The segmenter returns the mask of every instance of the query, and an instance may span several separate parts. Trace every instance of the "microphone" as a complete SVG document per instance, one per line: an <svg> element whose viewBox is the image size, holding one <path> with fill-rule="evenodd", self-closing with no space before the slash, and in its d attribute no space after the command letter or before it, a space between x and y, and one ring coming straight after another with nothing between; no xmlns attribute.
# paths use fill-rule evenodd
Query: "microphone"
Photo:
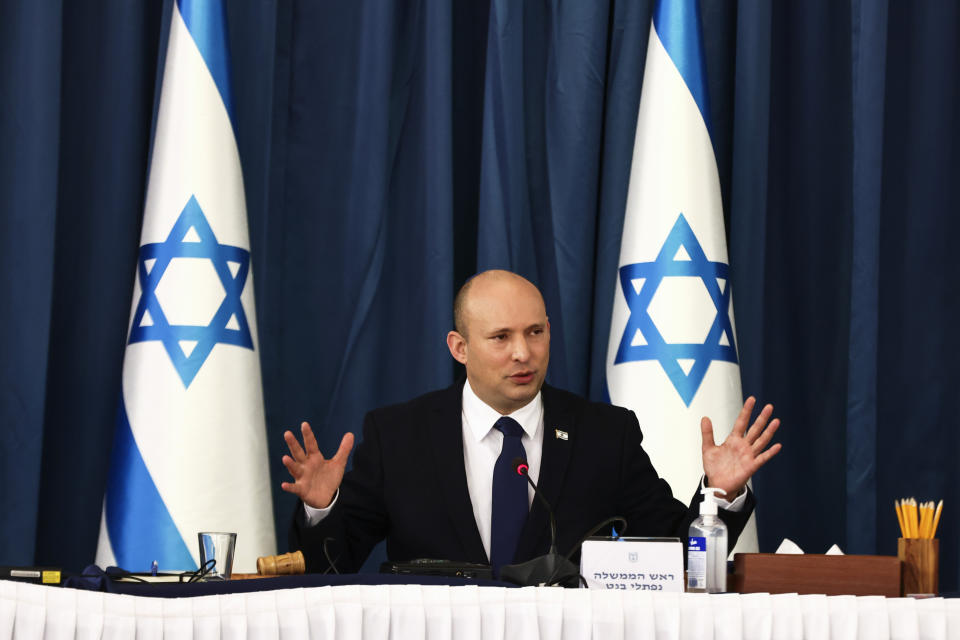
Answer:
<svg viewBox="0 0 960 640"><path fill-rule="evenodd" d="M549 553L526 562L513 565L504 565L500 572L500 579L524 586L537 586L558 584L562 586L577 587L580 581L579 570L569 559L562 556L557 552L556 539L556 521L553 509L529 475L529 467L526 460L518 456L511 461L511 467L520 475L524 476L549 516L551 540Z"/></svg>
<svg viewBox="0 0 960 640"><path fill-rule="evenodd" d="M550 554L557 553L556 542L556 523L554 513L548 502L539 490L538 486L534 482L529 475L529 466L526 460L518 456L513 459L510 466L520 475L525 477L529 485L533 488L535 495L539 500L546 510L549 516L549 520L551 537Z"/></svg>

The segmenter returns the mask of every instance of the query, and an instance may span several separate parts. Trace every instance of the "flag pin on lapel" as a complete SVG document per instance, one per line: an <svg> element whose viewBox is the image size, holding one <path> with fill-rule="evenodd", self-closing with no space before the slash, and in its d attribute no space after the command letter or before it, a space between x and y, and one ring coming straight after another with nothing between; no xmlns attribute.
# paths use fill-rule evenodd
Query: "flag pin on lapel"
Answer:
<svg viewBox="0 0 960 640"><path fill-rule="evenodd" d="M569 439L568 433L565 431L559 429L555 429L555 436L556 438L561 440L565 440L565 441Z"/></svg>

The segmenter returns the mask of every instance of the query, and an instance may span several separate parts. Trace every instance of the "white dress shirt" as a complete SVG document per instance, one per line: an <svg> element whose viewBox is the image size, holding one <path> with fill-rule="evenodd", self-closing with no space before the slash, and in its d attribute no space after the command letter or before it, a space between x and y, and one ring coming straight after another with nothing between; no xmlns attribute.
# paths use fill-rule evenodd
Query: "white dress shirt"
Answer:
<svg viewBox="0 0 960 640"><path fill-rule="evenodd" d="M503 415L487 405L476 395L468 382L464 383L462 406L462 433L464 448L464 461L469 495L482 542L489 559L490 553L492 522L492 489L494 468L501 451L504 435L493 426ZM508 415L520 424L523 430L521 442L526 454L529 476L534 482L538 482L544 430L542 397L539 392L530 403ZM528 485L528 507L535 498L534 489Z"/></svg>

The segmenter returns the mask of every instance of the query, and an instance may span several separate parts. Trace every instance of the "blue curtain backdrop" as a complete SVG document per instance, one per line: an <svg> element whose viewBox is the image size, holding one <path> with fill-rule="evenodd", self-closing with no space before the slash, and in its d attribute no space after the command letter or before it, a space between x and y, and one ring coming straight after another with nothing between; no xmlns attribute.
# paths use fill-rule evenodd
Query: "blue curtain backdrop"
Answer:
<svg viewBox="0 0 960 640"><path fill-rule="evenodd" d="M283 542L293 501L280 491L283 430L310 419L330 451L345 430L357 430L365 410L447 384L458 374L444 346L453 293L466 276L483 267L509 267L531 277L544 291L554 332L550 382L601 399L611 303L652 2L606 2L417 0L355 3L242 0L228 4L240 150L245 172L278 537ZM784 452L757 476L761 550L771 551L786 535L814 553L838 542L848 552L895 554L897 527L891 503L898 497L943 498L941 588L957 590L960 486L955 474L960 437L953 424L960 271L951 254L960 225L954 193L960 178L960 95L960 9L952 3L812 0L804 3L702 1L715 144L724 195L744 391L777 404ZM0 564L55 564L76 570L93 561L129 312L158 79L171 1L71 3L0 2L0 511Z"/></svg>

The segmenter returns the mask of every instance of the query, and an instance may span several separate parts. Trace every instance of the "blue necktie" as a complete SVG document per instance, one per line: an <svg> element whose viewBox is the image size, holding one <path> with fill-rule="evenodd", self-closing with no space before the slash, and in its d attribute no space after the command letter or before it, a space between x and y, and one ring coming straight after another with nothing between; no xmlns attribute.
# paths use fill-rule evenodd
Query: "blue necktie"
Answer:
<svg viewBox="0 0 960 640"><path fill-rule="evenodd" d="M513 418L501 417L493 426L503 433L503 443L500 455L495 464L493 475L491 539L491 560L495 576L499 576L500 567L512 563L520 535L528 513L528 495L526 478L518 473L512 462L517 458L527 459L521 442L522 428Z"/></svg>

